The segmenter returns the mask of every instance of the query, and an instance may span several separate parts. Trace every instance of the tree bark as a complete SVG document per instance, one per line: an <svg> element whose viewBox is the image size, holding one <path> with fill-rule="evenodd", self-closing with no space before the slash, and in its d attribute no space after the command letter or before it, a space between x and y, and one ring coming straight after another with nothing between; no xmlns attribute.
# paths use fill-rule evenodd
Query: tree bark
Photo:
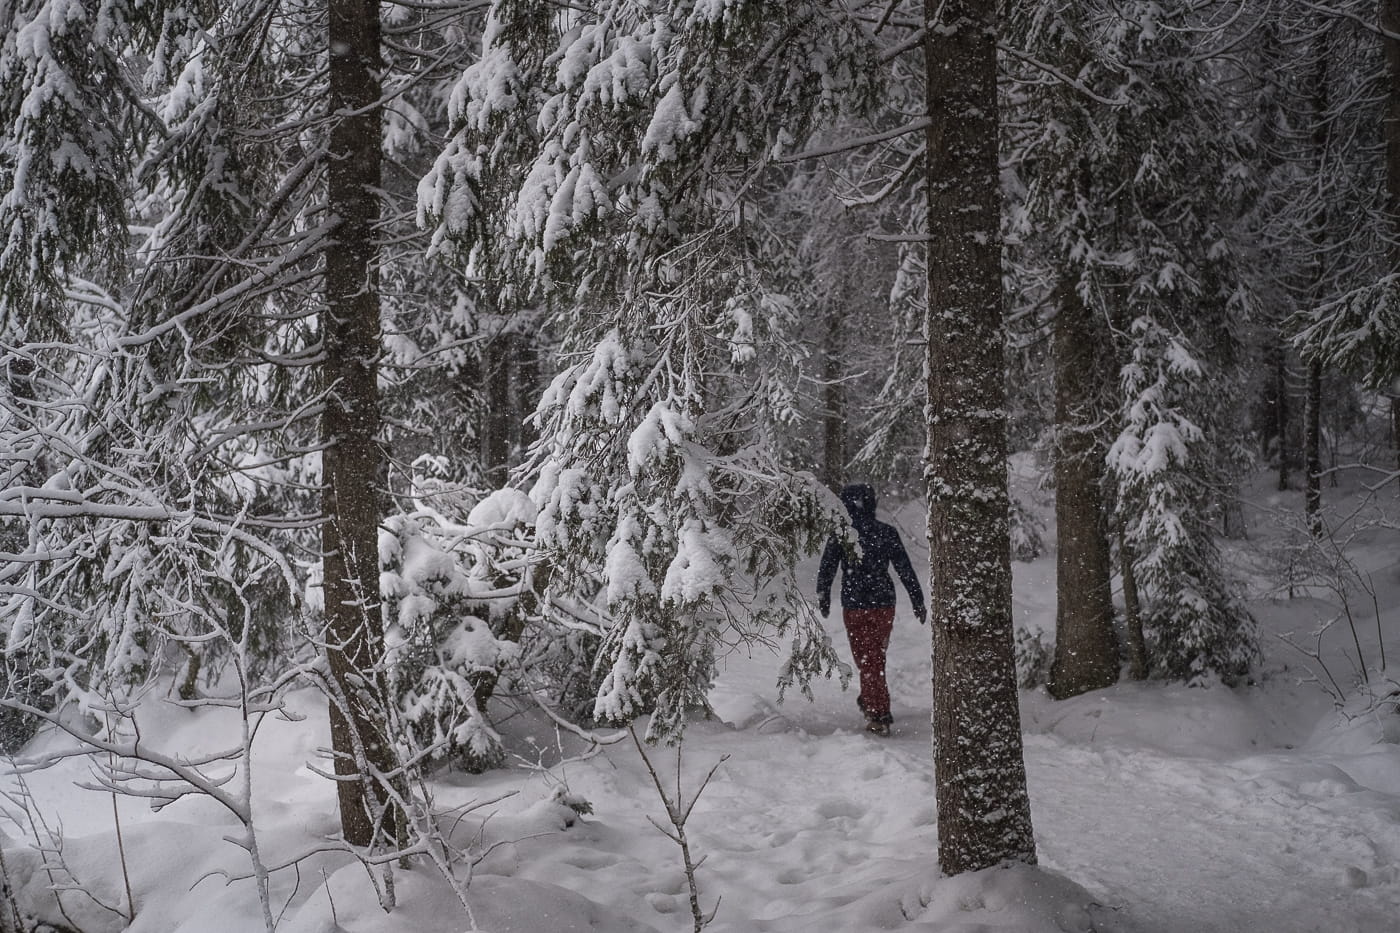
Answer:
<svg viewBox="0 0 1400 933"><path fill-rule="evenodd" d="M1390 411L1392 438L1393 445L1396 452L1396 470L1400 472L1400 397L1393 396L1390 400ZM1397 483L1397 492L1400 493L1400 483Z"/></svg>
<svg viewBox="0 0 1400 933"><path fill-rule="evenodd" d="M1010 860L1035 861L1012 646L1012 631L1004 329L1001 287L997 142L996 5L967 0L926 0L926 66L928 234L928 482L933 648L933 723L940 866L948 874L982 869Z"/></svg>
<svg viewBox="0 0 1400 933"><path fill-rule="evenodd" d="M505 487L509 475L511 455L512 420L520 405L513 399L512 361L516 348L517 340L515 334L505 333L499 335L488 345L486 367L487 412L482 448L483 462L488 483L497 488Z"/></svg>
<svg viewBox="0 0 1400 933"><path fill-rule="evenodd" d="M1303 455L1305 479L1305 520L1310 533L1315 537L1322 536L1320 476L1322 470L1320 444L1321 362L1313 359L1308 361L1304 411ZM1317 57L1313 91L1313 124L1311 136L1317 174L1320 178L1326 170L1326 154L1329 132L1326 116L1328 109L1328 61L1325 42ZM1328 246L1328 214L1325 196L1320 194L1313 220L1312 242L1315 254L1308 297L1314 301L1321 297L1325 286L1326 270L1323 258Z"/></svg>
<svg viewBox="0 0 1400 933"><path fill-rule="evenodd" d="M333 241L325 252L325 310L320 324L326 353L322 373L326 401L320 429L326 446L323 454L322 531L326 648L333 686L330 716L335 773L343 778L337 784L343 836L352 845L371 844L388 795L360 767L364 762L385 773L393 770L393 752L386 736L378 686L383 647L378 580L379 505L376 490L384 458L378 440L380 425L377 368L381 349L376 230L381 173L380 88L380 27L376 0L331 0L329 7L329 108L335 119L330 133L327 210L336 223Z"/></svg>
<svg viewBox="0 0 1400 933"><path fill-rule="evenodd" d="M1097 431L1097 358L1103 344L1097 341L1091 313L1072 281L1064 281L1059 288L1054 330L1056 445L1057 603L1055 655L1046 686L1053 698L1062 699L1114 684L1119 672L1118 649L1113 624L1110 554L1104 529L1102 490L1106 451Z"/></svg>
<svg viewBox="0 0 1400 933"><path fill-rule="evenodd" d="M842 325L842 309L836 308L828 311L823 364L823 460L822 465L824 482L830 488L839 490L846 480L846 434L845 391L841 361Z"/></svg>
<svg viewBox="0 0 1400 933"><path fill-rule="evenodd" d="M1320 410L1321 406L1321 362L1311 361L1308 367L1307 387L1304 418L1305 424L1304 449L1306 482L1305 491L1305 516L1309 531L1315 537L1320 537L1323 532L1321 513L1321 487L1320 482L1322 469L1321 454Z"/></svg>
<svg viewBox="0 0 1400 933"><path fill-rule="evenodd" d="M1388 271L1392 274L1400 274L1400 40L1384 37L1382 41L1387 82L1383 130L1386 168L1385 234L1388 238ZM1400 34L1400 0L1380 0L1379 20L1382 31L1390 35ZM1400 469L1400 399L1392 399L1391 407L1396 465ZM1400 382L1400 375L1396 375L1396 382Z"/></svg>
<svg viewBox="0 0 1400 933"><path fill-rule="evenodd" d="M1287 374L1287 355L1281 336L1270 349L1270 354L1273 358L1273 374L1272 421L1277 440L1278 472L1277 490L1286 491L1289 487L1289 475L1291 464L1292 450L1289 441L1289 398Z"/></svg>
<svg viewBox="0 0 1400 933"><path fill-rule="evenodd" d="M1135 554L1126 533L1126 529L1120 521L1118 534L1120 571L1124 599L1126 643L1130 678L1139 681L1147 678L1148 662L1139 597L1134 566Z"/></svg>
<svg viewBox="0 0 1400 933"><path fill-rule="evenodd" d="M1400 203L1400 40L1382 37L1387 82L1383 128L1386 168L1386 189L1385 208L1391 273L1400 271ZM1400 0L1380 0L1379 18L1381 30L1389 34L1400 34Z"/></svg>

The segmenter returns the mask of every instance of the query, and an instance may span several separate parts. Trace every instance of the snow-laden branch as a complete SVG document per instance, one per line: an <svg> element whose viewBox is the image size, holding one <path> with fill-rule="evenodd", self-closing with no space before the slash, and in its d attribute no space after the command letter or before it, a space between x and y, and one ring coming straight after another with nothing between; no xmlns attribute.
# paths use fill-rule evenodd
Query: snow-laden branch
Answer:
<svg viewBox="0 0 1400 933"><path fill-rule="evenodd" d="M824 157L858 149L924 130L931 125L931 119L923 117L895 129L846 140L826 146L821 146L778 158L777 162L786 163L802 161L807 159Z"/></svg>
<svg viewBox="0 0 1400 933"><path fill-rule="evenodd" d="M1022 62L1053 77L1058 81L1097 102L1109 106L1118 107L1125 106L1130 102L1125 98L1107 98L1097 93L1079 81L1050 64L1039 59L1004 42L999 42L997 46L998 50L1012 56Z"/></svg>

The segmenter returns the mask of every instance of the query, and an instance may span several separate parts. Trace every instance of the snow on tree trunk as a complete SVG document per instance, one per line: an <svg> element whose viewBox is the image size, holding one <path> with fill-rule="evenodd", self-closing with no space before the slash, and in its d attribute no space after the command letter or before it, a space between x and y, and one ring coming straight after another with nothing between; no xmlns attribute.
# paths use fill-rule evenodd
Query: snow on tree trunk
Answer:
<svg viewBox="0 0 1400 933"><path fill-rule="evenodd" d="M383 459L378 443L380 424L377 372L381 350L376 235L381 168L378 4L367 0L332 0L329 19L329 109L337 118L331 133L326 210L338 220L332 243L325 252L325 311L320 322L324 344L323 379L327 396L322 422L323 452L322 534L326 647L331 677L340 696L330 703L331 735L337 776L354 777L366 762L384 774L392 770L393 754L375 698L384 639L379 604L378 528L380 511L375 492ZM376 833L375 816L385 796L373 805L365 796L369 780L337 781L342 830L347 843L369 845Z"/></svg>
<svg viewBox="0 0 1400 933"><path fill-rule="evenodd" d="M1027 791L1012 644L1009 514L999 219L995 7L970 0L928 1L926 15L928 222L928 479L934 667L933 710L940 866L948 874L977 870L1009 860L1036 861Z"/></svg>
<svg viewBox="0 0 1400 933"><path fill-rule="evenodd" d="M1104 341L1096 340L1094 317L1072 281L1061 286L1054 325L1056 450L1055 471L1057 538L1057 602L1055 656L1046 685L1052 696L1061 699L1110 685L1117 680L1119 664L1112 607L1110 555L1104 530L1102 491L1106 447L1098 433L1099 358Z"/></svg>

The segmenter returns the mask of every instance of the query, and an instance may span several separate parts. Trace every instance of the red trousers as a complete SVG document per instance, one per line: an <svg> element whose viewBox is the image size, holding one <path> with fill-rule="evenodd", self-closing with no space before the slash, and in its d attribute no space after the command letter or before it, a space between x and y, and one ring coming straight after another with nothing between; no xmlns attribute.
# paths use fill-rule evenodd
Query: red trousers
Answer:
<svg viewBox="0 0 1400 933"><path fill-rule="evenodd" d="M847 609L843 611L843 619L850 643L852 654L860 675L860 693L857 702L868 718L877 721L888 721L890 714L890 698L885 676L886 655L895 613L895 606L866 609Z"/></svg>

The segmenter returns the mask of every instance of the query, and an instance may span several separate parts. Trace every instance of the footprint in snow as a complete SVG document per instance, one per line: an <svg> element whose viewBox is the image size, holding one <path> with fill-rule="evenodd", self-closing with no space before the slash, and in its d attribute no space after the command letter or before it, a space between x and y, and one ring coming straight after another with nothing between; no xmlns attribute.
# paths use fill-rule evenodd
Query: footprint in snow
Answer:
<svg viewBox="0 0 1400 933"><path fill-rule="evenodd" d="M864 817L868 811L865 807L848 798L829 798L818 803L816 809L817 814L823 818L829 820L844 818L858 820Z"/></svg>

